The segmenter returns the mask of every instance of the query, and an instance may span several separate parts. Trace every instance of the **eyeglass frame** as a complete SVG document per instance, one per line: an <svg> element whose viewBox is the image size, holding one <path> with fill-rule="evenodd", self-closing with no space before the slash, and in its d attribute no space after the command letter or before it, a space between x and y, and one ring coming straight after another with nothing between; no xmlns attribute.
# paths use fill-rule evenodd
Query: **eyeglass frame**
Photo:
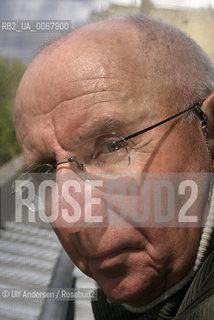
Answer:
<svg viewBox="0 0 214 320"><path fill-rule="evenodd" d="M124 143L124 146L126 150L128 156L129 162L130 164L130 156L128 152L127 147L125 143L128 140L142 134L151 130L175 118L193 109L195 110L201 121L202 128L204 131L207 127L207 124L208 118L207 114L202 111L200 107L202 106L205 100L201 101L203 102L194 102L192 106L159 122L144 129L130 135L129 134L126 138L120 137L118 140L112 141L112 144L116 146L116 145L120 143ZM50 165L50 170L54 168L55 170L58 165L59 165L67 163L75 162L78 168L82 170L84 169L84 164L79 162L74 155L66 160L57 162L53 165Z"/></svg>
<svg viewBox="0 0 214 320"><path fill-rule="evenodd" d="M193 109L195 110L201 121L201 124L204 135L206 133L208 117L207 114L202 111L200 107L202 106L205 100L201 101L203 102L194 102L191 107L190 107L179 112L163 120L144 129L127 136L125 138L121 137L117 140L111 142L114 146L116 152L116 148L117 144L121 144L122 143L127 153L128 159L130 165L130 157L126 143L126 141L137 136L149 131L175 118ZM49 174L48 173L52 172L52 170L57 168L58 165L69 163L76 163L78 169L83 170L84 170L85 165L77 160L75 155L65 160L57 162L54 164L47 163L42 165L39 165L33 168L34 170L47 165L48 169L43 173ZM32 173L32 171L30 170L25 170L27 171L23 174ZM118 149L119 151L119 146Z"/></svg>

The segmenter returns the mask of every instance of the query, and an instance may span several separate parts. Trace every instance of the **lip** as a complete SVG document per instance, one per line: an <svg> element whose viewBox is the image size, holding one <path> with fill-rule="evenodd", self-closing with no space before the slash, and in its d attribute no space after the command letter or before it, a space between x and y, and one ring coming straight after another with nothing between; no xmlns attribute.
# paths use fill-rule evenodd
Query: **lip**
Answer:
<svg viewBox="0 0 214 320"><path fill-rule="evenodd" d="M79 233L72 239L77 251L82 258L87 260L93 263L97 261L106 260L104 259L111 260L118 256L122 257L126 253L137 253L141 251L145 251L146 243L145 239L139 232L128 229L126 233L120 231L116 229L108 229L105 234L101 234L102 236L90 233Z"/></svg>
<svg viewBox="0 0 214 320"><path fill-rule="evenodd" d="M93 261L94 260L98 261L99 260L107 260L112 259L120 255L121 254L128 252L133 251L133 252L142 251L142 248L127 247L123 247L121 248L113 249L104 251L94 254L88 258Z"/></svg>

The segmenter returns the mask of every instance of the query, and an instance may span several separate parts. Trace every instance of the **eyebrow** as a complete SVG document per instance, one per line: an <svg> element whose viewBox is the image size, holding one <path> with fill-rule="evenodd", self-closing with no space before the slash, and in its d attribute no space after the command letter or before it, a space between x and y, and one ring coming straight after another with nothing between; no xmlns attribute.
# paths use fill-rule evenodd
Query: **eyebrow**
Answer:
<svg viewBox="0 0 214 320"><path fill-rule="evenodd" d="M119 134L119 132L121 136L121 132L124 131L125 123L126 122L117 119L108 118L97 120L90 125L90 127L85 130L83 128L83 132L75 137L72 141L72 145L77 145L87 141L95 138L101 135L113 133L114 134Z"/></svg>
<svg viewBox="0 0 214 320"><path fill-rule="evenodd" d="M77 135L72 141L72 145L78 145L87 141L95 138L101 135L110 134L110 133L114 134L121 133L121 128L125 128L125 122L117 119L107 118L103 118L105 119L100 119L93 122L87 129L84 133ZM29 164L24 164L21 170L21 172L25 173L29 172L34 169L34 173L39 172L39 169L37 172L36 168L41 166L45 164L49 164L54 165L58 162L52 157L43 156L41 155L42 156L38 159Z"/></svg>

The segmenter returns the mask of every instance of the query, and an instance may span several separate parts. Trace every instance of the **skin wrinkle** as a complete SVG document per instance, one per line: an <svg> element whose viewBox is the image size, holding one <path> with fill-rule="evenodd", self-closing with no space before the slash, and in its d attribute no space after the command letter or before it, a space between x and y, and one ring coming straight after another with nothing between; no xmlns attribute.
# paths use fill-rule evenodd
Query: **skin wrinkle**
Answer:
<svg viewBox="0 0 214 320"><path fill-rule="evenodd" d="M53 143L55 139L51 139L54 146L51 151L50 147L48 150L46 147L46 152L45 150L44 155L40 154L38 158L38 152L33 155L35 156L32 156L30 161L26 161L26 158L25 160L27 165L26 169L34 165L39 164L49 163L53 163L55 158L55 150L59 149L57 142ZM24 153L25 154L30 152L31 154L33 149L35 153L36 152L34 143L33 145L29 145L25 143L25 139L26 139L29 137L26 135L25 134L22 142L22 146ZM51 125L52 131L52 137L55 136L54 131L55 133L55 129L53 125ZM42 159L46 159L46 160L46 161L42 161ZM50 136L50 131L48 131L48 132ZM48 162L47 159L48 159L49 159ZM36 141L38 140L37 138ZM27 150L28 152L25 151ZM52 154L51 156L49 155ZM33 115L32 117L34 117ZM44 117L45 119L45 116ZM32 122L33 124L33 121Z"/></svg>
<svg viewBox="0 0 214 320"><path fill-rule="evenodd" d="M36 114L32 115L32 118L34 118L41 117L47 118L48 115L50 114L50 115L55 112L56 112L58 108L61 108L63 103L67 102L71 102L76 99L78 98L73 98L75 99L63 101L57 106L53 109L46 113L43 113L43 115L39 114L35 115ZM20 120L20 125L18 127L18 131L22 123ZM53 128L55 132L55 126L52 126L52 130ZM92 95L94 95L94 93L89 94ZM105 102L107 101L102 101L102 103ZM24 140L22 142L24 145ZM29 122L33 121L33 119L32 120ZM99 103L98 101L97 103ZM84 96L85 98L85 95ZM20 140L21 142L21 139Z"/></svg>
<svg viewBox="0 0 214 320"><path fill-rule="evenodd" d="M124 123L117 119L116 119L107 118L102 120L102 122L98 121L95 122L97 123L92 123L90 128L81 136L81 134L78 135L72 142L73 145L77 145L81 143L85 142L89 139L95 138L97 134L103 134L118 131L119 127L121 131L121 129L124 124ZM51 158L47 161L47 158L44 158L43 162L39 159L33 161L33 163L28 164L28 167L30 167L39 163L39 164L46 163L53 163L55 159ZM67 152L67 158L71 157L71 152L70 148L67 150L63 148L65 152L66 150ZM55 126L52 126L52 127L55 132ZM48 115L46 114L41 117L45 117ZM58 144L62 147L59 142L59 140L58 139ZM38 117L38 115L34 116L32 117ZM24 139L22 143L24 146ZM122 134L118 134L119 137ZM112 130L109 129L112 128Z"/></svg>
<svg viewBox="0 0 214 320"><path fill-rule="evenodd" d="M116 133L118 130L118 129L122 130L121 129L124 124L123 122L117 119L107 118L106 119L104 118L101 123L99 120L92 124L90 128L85 132L82 135L80 134L72 141L74 145L78 145L82 143L86 142L92 139L94 139L102 134Z"/></svg>
<svg viewBox="0 0 214 320"><path fill-rule="evenodd" d="M124 137L126 136L126 132L127 132L124 128L123 123L127 129L128 125L128 124L117 119L107 118L103 118L102 121L97 121L90 126L86 132L84 126L83 128L83 132L78 134L73 140L72 138L72 145L74 146L67 148L69 149L68 153L68 157L70 157L71 156L73 151L70 151L78 147L79 148L85 143L86 143L94 138L94 142L102 133L102 135L107 134L116 134L114 135L118 137L116 138ZM110 124L109 126L107 125ZM97 127L95 126L98 125Z"/></svg>
<svg viewBox="0 0 214 320"><path fill-rule="evenodd" d="M112 91L106 90L102 89L104 90L96 92L85 94L83 94L78 97L74 97L74 98L62 101L57 105L53 107L53 109L46 112L43 111L43 113L42 117L49 114L50 113L51 115L52 111L55 111L62 106L63 103L66 102L70 101L71 102L76 100L74 99L80 98L84 98L85 100L85 96L88 95L94 96L94 94L98 94L102 92L110 92L108 93L115 92L121 92L117 90L110 90ZM19 126L22 126L21 125L22 121L20 119L20 123L19 125L17 128L18 130L16 131L19 131ZM41 115L41 112L36 114L39 116ZM106 102L105 100L104 102Z"/></svg>
<svg viewBox="0 0 214 320"><path fill-rule="evenodd" d="M80 97L75 97L75 98L62 101L61 103L56 106L51 110L44 113L45 112L34 114L33 117L45 117L45 116L50 114L58 108L60 108L62 105L63 104L70 101L74 102L76 99L80 99L83 98L83 96L78 96ZM104 100L106 101L102 101L102 103L109 102L113 101L111 100ZM89 94L84 95L84 97L86 96L95 94L93 93ZM101 102L97 102L94 104L92 105L94 106L99 103ZM102 92L104 92L103 90ZM89 104L88 106L90 106Z"/></svg>
<svg viewBox="0 0 214 320"><path fill-rule="evenodd" d="M103 120L105 117L105 116L109 118L111 121L112 117L112 109L109 114L107 110L106 115L104 112L99 117L98 115L98 119L94 118L92 123L90 124L85 123L85 121L82 121L82 127L79 123L78 127L78 131L77 136L81 135L81 130L82 128L83 132L87 131L89 132L84 133L84 135L90 134L90 129L87 129L87 127L93 127L94 125L93 121L99 121L99 120L103 122ZM64 135L63 139L60 140L60 145L66 150L70 149L70 145L72 140L73 142L73 137L71 138L72 137L68 135L69 141L65 146L66 138ZM97 112L96 103L94 103L92 107L91 104L87 104L87 106L83 105L85 106L81 108L81 112L85 111L87 107L88 108L91 107L90 114L94 112L95 118ZM74 105L69 105L69 117L72 117L73 116L71 107L74 107ZM57 126L58 120L58 116L56 112L56 129L59 130L57 129L61 130L61 127L58 128ZM127 135L128 129L130 125L127 124L126 128L127 130L121 135ZM125 112L123 116L124 120L128 121ZM117 119L121 118L121 114L119 114ZM115 104L116 101L112 101L110 102ZM106 106L105 109L104 108L102 104L102 109L103 109L106 110ZM76 144L75 140L74 139L74 144ZM65 133L67 135L66 130ZM60 112L60 110L57 111Z"/></svg>
<svg viewBox="0 0 214 320"><path fill-rule="evenodd" d="M105 76L101 77L102 76L98 77L91 77L87 79L82 78L80 79L73 80L71 81L75 83L76 82L88 81L92 81L96 80L96 81L101 79L116 80L114 79L119 80L119 77L118 79L114 77L112 77L112 78L108 76L104 77ZM123 79L123 82L128 81L129 81L129 78L125 79Z"/></svg>
<svg viewBox="0 0 214 320"><path fill-rule="evenodd" d="M176 100L173 96L173 81L166 92L159 77L153 77L149 71L154 61L155 51L148 57L141 52L138 31L130 23L107 22L80 28L73 36L67 37L62 45L58 45L39 56L25 75L17 93L22 96L22 105L17 106L17 123L18 131L27 131L26 144L34 147L24 155L28 164L36 156L46 155L50 150L54 152L57 161L65 160L71 144L80 135L86 134L94 120L98 121L108 117L112 119L122 119L127 135L155 122L155 120L174 113ZM129 303L135 306L144 305L157 297L165 290L174 285L185 276L194 261L200 237L201 230L193 229L183 230L140 228L131 227L126 229L106 228L81 229L73 234L72 223L66 228L60 227L61 215L55 223L55 230L66 251L81 270L89 276L93 276L108 297L116 302ZM197 125L198 119L190 127L177 121L164 125L134 141L147 141L147 155L143 149L131 150L132 162L122 171L143 173L149 163L149 172L209 171L209 161L206 149ZM28 120L35 110L44 113L73 95L81 95L92 92L84 99L77 99L55 108L55 112L46 114L54 129L49 135L45 135L45 117L37 117L39 121L27 127ZM99 254L122 246L133 247L133 251L126 251L113 259L108 259L103 262L94 261L93 254ZM100 89L110 88L115 91L115 96L111 101L98 104L93 90L97 91L98 85ZM61 184L60 176L69 171L69 164L59 168L57 175L57 183ZM89 77L97 78L108 75L105 81L81 81ZM200 202L196 208L200 212L205 208ZM96 213L105 215L104 205ZM64 208L65 204L60 197L60 208ZM27 115L25 121L21 120L23 114ZM95 105L91 104L90 97L94 99ZM19 125L20 121L24 121L22 129ZM35 128L36 124L39 130L37 135ZM120 46L116 43L120 37ZM202 190L201 198L206 193ZM207 115L212 119L211 112ZM38 141L44 141L42 146ZM146 248L141 251L135 249ZM81 80L76 81L77 76ZM21 136L23 132L17 132Z"/></svg>
<svg viewBox="0 0 214 320"><path fill-rule="evenodd" d="M85 131L87 132L83 133L83 135L82 139L81 138L81 133L78 134L77 139L74 139L73 142L74 144L78 144L78 142L83 142L80 140L84 140L88 141L87 140L87 137L91 138L96 136L96 132L90 132L90 126L93 130L93 127L97 125L102 127L102 122L104 125L102 129L100 129L100 134L103 129L103 133L108 132L104 130L105 126L105 122L109 122L113 124L114 124L115 121L115 127L113 131L117 129L117 127L121 127L124 126L122 136L126 136L134 132L134 130L139 130L144 126L145 128L145 124L143 124L145 120L146 114L143 112L141 116L138 117L137 122L136 119L135 119L131 122L129 117L129 119L123 119L126 121L121 121L121 116L119 113L118 119L113 119L111 114L109 115L107 114L105 120L105 116L103 113L101 120L99 117L95 122L90 125L89 129L86 131L85 126L85 122L83 128L83 132ZM140 140L146 135L144 134L143 136L135 138L135 141ZM136 124L139 122L139 125ZM125 112L124 115L125 117ZM132 129L130 128L133 127ZM100 124L101 121L101 125Z"/></svg>
<svg viewBox="0 0 214 320"><path fill-rule="evenodd" d="M79 143L84 141L81 140L87 140L87 137L91 138L96 136L96 131L94 130L90 134L90 132L93 127L97 125L93 123L91 126L91 129L89 128L89 129L84 135L84 137L80 135L81 136L77 136L76 140L72 141L73 143L77 145ZM122 125L121 121L116 120L107 118L106 120L103 120L103 124L101 125L99 121L100 127L99 131L101 134L101 132L105 133L105 132L102 128L104 129L104 125L106 128L106 130L110 131L109 130L108 127L107 127L105 125L110 121L117 122L118 127L122 127ZM39 159L28 165L30 166L37 163L42 163ZM70 154L70 150L67 150L63 148L65 152L66 150L68 154L67 158ZM42 115L42 117L47 117L48 114L44 114L46 115ZM34 115L31 117L38 117L38 115ZM55 126L52 126L52 127L55 132ZM25 145L25 143L23 139L22 144ZM54 159L50 158L51 162L53 162L53 160ZM62 147L58 141L57 143ZM25 136L24 139L27 138L27 136ZM117 129L116 126L115 129ZM45 163L47 163L46 161ZM98 124L98 121L97 122ZM85 128L84 129L85 131Z"/></svg>

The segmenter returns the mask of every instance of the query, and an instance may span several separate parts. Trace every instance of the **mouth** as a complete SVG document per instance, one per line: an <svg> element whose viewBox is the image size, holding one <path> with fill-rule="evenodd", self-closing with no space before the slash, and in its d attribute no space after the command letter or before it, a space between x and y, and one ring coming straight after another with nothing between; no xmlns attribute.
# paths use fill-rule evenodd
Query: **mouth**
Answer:
<svg viewBox="0 0 214 320"><path fill-rule="evenodd" d="M131 253L138 252L142 251L142 248L124 247L123 248L113 249L105 251L100 252L93 255L87 258L92 262L100 263L106 261L110 261L118 257L124 255L122 254L127 254L131 252Z"/></svg>
<svg viewBox="0 0 214 320"><path fill-rule="evenodd" d="M116 229L109 229L103 234L102 232L102 238L100 235L99 230L92 235L91 233L79 233L74 237L73 242L80 257L84 260L87 265L88 262L91 267L100 269L100 268L108 265L111 269L113 265L119 267L122 263L126 263L126 261L133 261L132 258L135 259L135 255L139 254L146 251L146 242L142 235L137 233L137 231L129 230L124 234L124 230L121 231Z"/></svg>

